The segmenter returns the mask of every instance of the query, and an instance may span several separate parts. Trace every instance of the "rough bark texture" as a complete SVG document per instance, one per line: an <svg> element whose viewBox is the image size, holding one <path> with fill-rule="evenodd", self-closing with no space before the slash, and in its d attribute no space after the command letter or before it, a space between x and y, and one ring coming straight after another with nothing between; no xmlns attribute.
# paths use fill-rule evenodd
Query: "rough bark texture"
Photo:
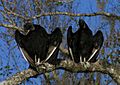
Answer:
<svg viewBox="0 0 120 85"><path fill-rule="evenodd" d="M120 68L119 66L115 66L108 64L104 63L106 62L99 61L95 63L91 63L89 67L87 68L86 68L82 65L81 64L77 64L73 62L70 60L63 60L58 66L54 66L47 63L45 63L42 67L42 65L37 68L39 72L39 73L36 72L31 69L28 69L19 73L18 73L2 82L0 84L9 85L15 85L19 84L25 80L29 78L38 74L40 75L40 74L52 71L56 69L62 69L72 72L100 72L104 74L107 74L113 78L115 82L116 81L119 85L120 83Z"/></svg>

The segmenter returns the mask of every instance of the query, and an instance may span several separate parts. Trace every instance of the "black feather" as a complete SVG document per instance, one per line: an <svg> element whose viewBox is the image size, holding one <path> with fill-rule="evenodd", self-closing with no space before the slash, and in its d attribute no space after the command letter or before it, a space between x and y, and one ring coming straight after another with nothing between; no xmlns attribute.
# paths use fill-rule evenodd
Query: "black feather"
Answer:
<svg viewBox="0 0 120 85"><path fill-rule="evenodd" d="M43 62L48 62L52 64L57 64L52 61L58 60L57 59L58 52L59 50L59 46L62 41L62 34L59 28L55 29L55 31L54 31L50 34L48 34L44 28L39 25L36 25L31 23L27 23L24 25L24 29L26 33L25 34L25 35L20 32L21 31L16 30L15 33L15 39L18 45L22 51L24 55L24 56L29 63L30 63L30 67L34 67L38 64L42 63ZM50 53L51 53L54 48L55 46L56 48L49 58L48 57Z"/></svg>
<svg viewBox="0 0 120 85"><path fill-rule="evenodd" d="M94 50L92 49L98 48L100 49L103 43L103 36L101 31L98 31L93 37L92 32L91 30L90 30L88 26L85 22L84 20L80 19L79 22L79 26L80 26L76 32L74 33L73 34L72 29L71 25L68 29L67 33L67 37L68 49L70 56L71 59L75 61L74 62L78 63L81 62L87 62L87 61L89 62L96 61L96 59L98 55L99 50L97 50L97 52L92 56L94 57L90 56L94 53ZM97 47L96 45L97 43ZM91 57L93 58L90 58Z"/></svg>
<svg viewBox="0 0 120 85"><path fill-rule="evenodd" d="M48 59L48 62L52 64L56 64L54 65L59 64L59 61L56 60L59 60L55 57L57 57L59 51L59 47L62 41L62 34L60 30L60 28L56 28L51 34L48 34L49 39L49 43L48 56L47 57L49 57L49 56L52 57ZM50 55L51 55L51 56L50 56Z"/></svg>
<svg viewBox="0 0 120 85"><path fill-rule="evenodd" d="M96 62L97 61L97 57L99 53L99 51L101 48L103 44L104 39L103 34L99 29L97 32L93 37L93 48L92 55L96 49L96 52L92 58L91 58L89 62Z"/></svg>

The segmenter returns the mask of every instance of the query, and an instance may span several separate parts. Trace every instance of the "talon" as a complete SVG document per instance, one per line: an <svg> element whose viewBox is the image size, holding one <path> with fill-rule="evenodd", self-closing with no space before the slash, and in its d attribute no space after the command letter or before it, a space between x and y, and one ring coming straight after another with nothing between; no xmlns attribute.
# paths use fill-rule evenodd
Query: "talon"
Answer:
<svg viewBox="0 0 120 85"><path fill-rule="evenodd" d="M86 62L87 68L91 67L90 66L90 63L88 62Z"/></svg>
<svg viewBox="0 0 120 85"><path fill-rule="evenodd" d="M90 67L90 63L89 62L85 62L84 65L84 66L86 69Z"/></svg>

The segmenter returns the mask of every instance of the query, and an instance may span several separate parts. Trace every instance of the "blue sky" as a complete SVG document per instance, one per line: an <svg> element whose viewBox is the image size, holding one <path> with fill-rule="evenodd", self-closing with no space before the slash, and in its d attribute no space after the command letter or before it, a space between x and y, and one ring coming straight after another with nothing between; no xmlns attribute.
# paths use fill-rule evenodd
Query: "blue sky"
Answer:
<svg viewBox="0 0 120 85"><path fill-rule="evenodd" d="M10 45L8 45L5 40L10 38L6 36L5 38L3 35L3 33L6 33L6 28L4 28L0 27L0 39L1 37L0 42L0 69L3 69L1 70L0 70L0 74L4 73L5 72L7 73L3 75L0 75L0 81L6 79L7 77L12 75L23 70L28 68L29 64L24 60L21 54L18 49L18 47L16 47L13 49L14 46L16 46L16 44L15 40L12 41ZM73 1L72 6L73 8L71 9L73 13L92 13L100 11L97 6L96 0L74 0L74 3ZM100 16L96 16L94 17L82 17L80 18L84 19L90 28L92 30L93 34L99 29L104 33L104 37L106 38L106 33L110 34L109 33L109 27L111 26L107 25L106 25L102 27L101 28L102 23L103 25L105 21L103 22ZM118 6L117 0L109 0L108 4L105 7L104 11L106 12L115 13L119 15L119 12L117 10L113 10L112 7L116 7L117 4ZM74 29L72 30L75 31L76 31L78 27L77 23L75 21L71 21L69 25L72 25ZM62 6L60 6L59 5L58 10L65 12L63 11L68 11L69 13L69 11L64 9L66 8ZM39 77L36 79L32 79L37 82L41 80L41 78ZM117 26L120 26L118 23L115 26L117 27L115 28L119 30L119 27ZM74 19L78 21L79 19L79 17L74 17ZM9 70L7 70L5 66L10 66ZM29 82L25 82L26 84L31 85L33 85ZM63 27L63 23L59 25L61 26L59 27ZM61 16L61 19L65 20L62 18L64 16ZM2 18L1 20L2 16L0 19L1 22ZM44 27L48 27L46 26L48 25L44 26ZM59 24L57 25L54 26L58 26ZM11 51L9 50L14 49ZM62 7L62 11L61 9ZM51 22L50 20L49 22ZM41 77L43 77L42 75ZM32 80L31 78L30 80ZM40 83L39 85L41 85ZM66 17L67 19L67 16Z"/></svg>

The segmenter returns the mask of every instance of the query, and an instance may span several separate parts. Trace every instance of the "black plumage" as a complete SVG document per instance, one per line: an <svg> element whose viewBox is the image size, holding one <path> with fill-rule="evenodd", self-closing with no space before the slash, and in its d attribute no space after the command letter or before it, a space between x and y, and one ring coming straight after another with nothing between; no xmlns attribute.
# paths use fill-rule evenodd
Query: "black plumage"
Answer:
<svg viewBox="0 0 120 85"><path fill-rule="evenodd" d="M24 32L21 32L17 30L15 32L15 39L25 59L30 63L30 67L34 67L44 62L47 62L51 64L57 64L57 62L55 62L57 59L58 52L59 50L59 46L62 41L62 34L59 28L57 28L50 34L48 34L44 28L42 26L33 24L31 23L26 23L24 26Z"/></svg>
<svg viewBox="0 0 120 85"><path fill-rule="evenodd" d="M74 34L72 31L72 27L71 25L68 29L67 36L68 49L70 56L70 57L73 61L77 63L82 62L95 62L98 55L100 49L103 43L103 35L101 31L99 31L93 36L92 32L87 25L84 20L80 19L79 21L79 25L80 27L78 29Z"/></svg>
<svg viewBox="0 0 120 85"><path fill-rule="evenodd" d="M99 29L97 32L93 37L93 45L92 54L89 59L88 61L92 62L96 62L97 61L97 57L99 53L101 47L102 47L104 39L103 34Z"/></svg>
<svg viewBox="0 0 120 85"><path fill-rule="evenodd" d="M49 59L48 60L49 63L51 64L55 64L55 65L60 63L61 60L57 59L57 56L59 51L59 47L62 41L62 34L59 28L58 27L50 34L48 34L48 39L49 37L48 41L49 40L48 46L49 44L49 48L47 56ZM52 58L49 58L50 56Z"/></svg>

